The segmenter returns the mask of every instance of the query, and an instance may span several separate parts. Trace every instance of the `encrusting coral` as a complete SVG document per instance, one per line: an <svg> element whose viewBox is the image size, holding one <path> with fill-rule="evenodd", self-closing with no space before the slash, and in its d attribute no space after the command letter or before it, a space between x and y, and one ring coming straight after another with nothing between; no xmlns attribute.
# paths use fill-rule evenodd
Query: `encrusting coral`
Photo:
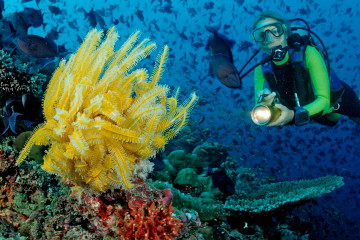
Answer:
<svg viewBox="0 0 360 240"><path fill-rule="evenodd" d="M78 49L77 53L72 55L68 61L63 60L53 75L43 100L45 123L37 127L34 133L25 146L17 160L18 165L25 159L33 145L49 145L42 168L48 172L60 175L81 190L91 193L95 193L111 189L132 186L131 179L141 174L140 165L149 172L149 165L148 158L154 156L158 150L163 149L168 140L174 137L185 124L189 113L197 99L195 93L181 105L178 105L177 96L178 92L172 97L167 97L169 87L157 83L161 77L168 52L168 46L164 47L163 53L159 55L150 77L146 69L134 69L138 62L145 58L157 47L147 38L135 46L140 31L134 33L122 46L119 50L114 51L114 46L117 40L118 36L113 26L108 32L101 44L102 32L95 29L89 32L82 46Z"/></svg>

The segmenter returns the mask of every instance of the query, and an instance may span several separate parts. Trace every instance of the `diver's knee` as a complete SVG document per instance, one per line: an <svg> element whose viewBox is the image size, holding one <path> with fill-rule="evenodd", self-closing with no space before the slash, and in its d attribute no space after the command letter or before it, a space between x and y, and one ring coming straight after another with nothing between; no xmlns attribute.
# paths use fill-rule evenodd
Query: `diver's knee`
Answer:
<svg viewBox="0 0 360 240"><path fill-rule="evenodd" d="M360 117L350 117L351 120L360 125Z"/></svg>
<svg viewBox="0 0 360 240"><path fill-rule="evenodd" d="M326 117L329 121L334 122L340 121L338 120L340 119L342 115L338 113L329 113L331 114L327 114Z"/></svg>

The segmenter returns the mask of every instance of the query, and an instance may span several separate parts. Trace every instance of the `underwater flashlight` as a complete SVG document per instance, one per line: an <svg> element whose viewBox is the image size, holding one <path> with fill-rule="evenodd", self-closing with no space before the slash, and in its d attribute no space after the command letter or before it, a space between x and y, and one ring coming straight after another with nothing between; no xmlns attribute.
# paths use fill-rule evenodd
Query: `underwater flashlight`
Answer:
<svg viewBox="0 0 360 240"><path fill-rule="evenodd" d="M256 106L255 106L251 112L251 117L253 122L256 124L261 126L277 120L279 117L281 113L281 110L278 108L274 106L270 106L270 107L260 104Z"/></svg>

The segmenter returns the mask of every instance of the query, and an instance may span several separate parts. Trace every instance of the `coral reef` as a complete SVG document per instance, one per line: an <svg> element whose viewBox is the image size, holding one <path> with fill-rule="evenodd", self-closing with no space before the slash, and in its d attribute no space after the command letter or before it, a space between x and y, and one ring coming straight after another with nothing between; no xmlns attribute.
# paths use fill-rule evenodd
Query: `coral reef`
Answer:
<svg viewBox="0 0 360 240"><path fill-rule="evenodd" d="M308 232L311 227L305 224L286 224L292 221L286 218L286 211L309 201L320 197L325 193L329 193L344 184L342 178L337 176L329 176L311 180L303 180L296 182L269 183L269 179L266 175L262 180L258 178L256 173L252 169L240 167L240 163L227 155L227 148L218 144L205 142L192 149L191 154L181 150L172 151L164 160L164 168L151 174L151 183L159 189L165 189L170 188L173 196L173 207L180 209L186 213L186 209L194 211L198 214L200 222L200 228L185 225L184 235L190 237L203 235L207 239L288 239L288 238L305 240L309 238ZM202 172L218 159L215 165L225 169L228 176L234 181L236 193L225 199L225 203L220 201L222 196L218 189L213 187L211 178L196 173ZM182 217L185 224L186 217Z"/></svg>
<svg viewBox="0 0 360 240"><path fill-rule="evenodd" d="M235 211L238 213L260 213L274 210L278 208L290 205L295 205L310 200L318 198L323 195L343 186L344 184L343 178L339 176L324 176L316 179L274 183L262 185L258 190L242 195L235 195L228 199L224 205L224 209L231 211Z"/></svg>
<svg viewBox="0 0 360 240"><path fill-rule="evenodd" d="M140 231L149 231L149 236L158 236L162 239L170 239L181 234L182 228L182 223L176 216L171 205L164 205L161 197L163 192L152 188L146 183L138 183L133 187L124 190L120 189L103 193L97 196L93 196L83 193L71 193L71 188L57 176L51 176L41 169L39 164L34 161L30 161L21 165L13 175L0 179L0 233L0 237L22 239L20 235L26 239L98 239L106 237L108 239L135 239L135 235L138 236ZM134 222L139 231L132 231ZM155 228L148 228L149 224L157 224ZM140 235L138 239L151 239ZM6 150L6 155L10 153ZM6 225L6 229L1 228ZM143 209L141 213L139 208ZM139 224L143 221L143 225Z"/></svg>
<svg viewBox="0 0 360 240"><path fill-rule="evenodd" d="M35 95L42 96L43 92L42 87L46 81L46 76L40 73L30 74L27 71L27 64L19 62L21 60L15 60L11 57L9 53L5 52L4 50L0 50L0 105L3 106L6 100L12 98L19 98L22 94L27 93L31 93Z"/></svg>
<svg viewBox="0 0 360 240"><path fill-rule="evenodd" d="M9 146L14 140L2 144L3 148L2 158L4 170L0 183L0 237L21 239L156 239L156 235L160 239L214 239L218 240L241 239L293 239L304 240L308 239L310 226L297 220L285 217L287 211L276 212L272 211L250 212L233 211L229 209L224 210L224 204L219 200L220 192L215 188L211 188L211 178L198 175L193 168L191 177L204 186L200 189L176 188L175 180L171 178L164 182L152 179L144 180L138 177L133 179L133 186L125 189L117 189L106 191L96 195L91 195L84 192L72 192L71 187L60 176L50 175L42 169L40 164L34 161L27 161L19 166L14 166L14 150ZM273 200L263 203L262 209L269 208L280 209L283 203L274 196L282 192L290 191L289 196L298 194L302 192L313 192L312 198L320 188L324 192L333 190L335 186L341 186L342 178L331 176L314 180L304 180L296 184L292 182L263 185L250 169L242 169L230 159L220 164L226 167L232 178L243 182L235 184L240 188L246 184L253 187L243 190L237 189L236 195L226 200L238 205L242 203L239 196L243 199L248 199L248 204L262 197L267 196ZM286 206L290 208L297 206L295 202ZM190 171L191 168L183 168L178 171ZM192 185L183 179L185 187ZM276 203L281 206L275 208Z"/></svg>
<svg viewBox="0 0 360 240"><path fill-rule="evenodd" d="M119 225L120 234L123 238L127 240L136 239L142 240L159 239L175 239L175 237L180 235L181 226L182 226L181 220L177 219L172 215L174 212L171 205L167 208L163 202L161 207L157 206L154 201L149 206L145 203L139 206L136 206L129 204L130 214L127 214L124 219L124 222Z"/></svg>
<svg viewBox="0 0 360 240"><path fill-rule="evenodd" d="M158 56L156 65L150 77L145 69L132 70L139 61L145 58L157 47L147 39L134 46L139 35L139 31L132 35L118 51L114 52L114 46L117 40L117 34L112 27L108 32L105 39L101 44L102 32L95 30L90 31L84 42L76 54L72 55L68 61L63 60L54 74L47 88L43 103L46 122L37 128L18 158L17 165L25 159L33 145L49 145L42 168L51 173L56 173L73 184L78 189L91 193L98 193L109 189L124 188L132 186L131 181L133 177L144 176L151 170L151 163L146 159L155 155L157 151L163 149L168 140L174 137L185 124L189 113L197 99L195 93L182 105L178 106L177 91L174 97L167 97L168 87L157 84L162 74L168 51L166 46L163 53Z"/></svg>

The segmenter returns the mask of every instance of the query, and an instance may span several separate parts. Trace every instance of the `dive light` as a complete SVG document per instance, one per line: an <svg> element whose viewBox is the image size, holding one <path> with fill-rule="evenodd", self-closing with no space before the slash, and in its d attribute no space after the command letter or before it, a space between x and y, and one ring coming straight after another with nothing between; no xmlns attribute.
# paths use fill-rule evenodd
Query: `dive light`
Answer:
<svg viewBox="0 0 360 240"><path fill-rule="evenodd" d="M281 110L273 105L269 107L261 104L260 104L256 106L255 106L251 112L251 117L253 122L256 124L261 126L277 120L281 114Z"/></svg>
<svg viewBox="0 0 360 240"><path fill-rule="evenodd" d="M263 99L269 94L263 94L261 95L260 95L257 102L259 103L259 104L254 107L251 112L251 117L253 122L256 124L261 126L277 120L281 114L281 110L278 108L273 104L269 107L260 103L263 101Z"/></svg>

